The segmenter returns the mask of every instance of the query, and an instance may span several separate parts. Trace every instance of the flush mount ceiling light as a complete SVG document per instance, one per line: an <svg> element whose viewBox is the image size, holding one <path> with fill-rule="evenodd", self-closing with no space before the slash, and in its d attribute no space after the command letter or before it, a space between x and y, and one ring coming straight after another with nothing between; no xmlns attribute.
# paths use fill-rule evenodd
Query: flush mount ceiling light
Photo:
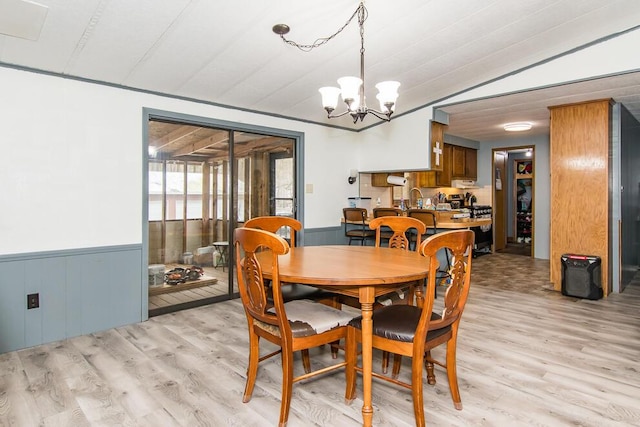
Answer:
<svg viewBox="0 0 640 427"><path fill-rule="evenodd" d="M279 35L284 42L301 50L307 52L328 42L345 29L357 15L360 34L360 77L343 77L336 80L341 87L325 87L318 89L322 96L323 107L327 112L328 118L335 118L350 114L354 122L363 121L364 117L369 113L382 120L389 121L395 107L400 83L396 81L384 81L375 85L379 92L376 97L380 103L380 111L372 109L367 107L364 92L364 22L369 14L362 1L356 10L343 26L330 36L317 39L314 43L306 45L299 44L284 37L290 30L289 26L285 24L277 24L272 28L273 32ZM333 112L337 106L340 94L347 106L347 110L334 116Z"/></svg>
<svg viewBox="0 0 640 427"><path fill-rule="evenodd" d="M508 123L503 126L503 127L505 131L514 132L527 131L531 129L532 127L532 123L528 122L516 122L514 123Z"/></svg>

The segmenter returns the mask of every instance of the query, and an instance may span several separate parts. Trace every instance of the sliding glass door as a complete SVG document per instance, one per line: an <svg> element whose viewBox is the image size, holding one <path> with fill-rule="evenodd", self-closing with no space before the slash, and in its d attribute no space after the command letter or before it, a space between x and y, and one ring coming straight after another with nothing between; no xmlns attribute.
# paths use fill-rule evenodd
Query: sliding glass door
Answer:
<svg viewBox="0 0 640 427"><path fill-rule="evenodd" d="M148 122L149 163L148 226L148 262L150 267L149 316L232 298L238 294L233 265L233 230L252 217L268 215L283 215L295 217L296 172L295 167L295 139L178 122L153 119ZM177 280L160 281L160 270ZM185 277L181 282L178 273ZM156 272L152 279L152 270Z"/></svg>

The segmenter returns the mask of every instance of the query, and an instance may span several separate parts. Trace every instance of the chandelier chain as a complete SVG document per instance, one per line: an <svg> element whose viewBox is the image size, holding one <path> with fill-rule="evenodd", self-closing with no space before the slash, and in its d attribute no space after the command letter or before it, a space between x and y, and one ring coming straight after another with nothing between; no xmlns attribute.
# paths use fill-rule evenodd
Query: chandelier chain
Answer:
<svg viewBox="0 0 640 427"><path fill-rule="evenodd" d="M364 31L363 26L368 14L363 2L358 7L342 27L339 28L336 32L329 36L316 39L312 44L299 44L292 40L285 38L283 34L280 34L281 39L287 44L295 47L305 52L309 52L313 49L325 44L334 38L344 30L353 20L357 15L360 28L361 44L361 52L364 52Z"/></svg>

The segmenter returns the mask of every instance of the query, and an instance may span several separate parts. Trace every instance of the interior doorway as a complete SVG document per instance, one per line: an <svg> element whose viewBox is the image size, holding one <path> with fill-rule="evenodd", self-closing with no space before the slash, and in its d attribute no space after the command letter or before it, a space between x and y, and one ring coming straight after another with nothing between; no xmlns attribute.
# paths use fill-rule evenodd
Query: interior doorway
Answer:
<svg viewBox="0 0 640 427"><path fill-rule="evenodd" d="M535 155L534 146L501 148L493 150L492 164L494 187L494 238L495 250L498 252L529 256L533 256L535 235L534 230L534 215Z"/></svg>
<svg viewBox="0 0 640 427"><path fill-rule="evenodd" d="M237 297L238 293L233 260L233 231L247 220L256 216L282 214L295 217L297 211L296 206L297 177L296 138L210 126L184 121L151 118L148 122L148 216L149 316L157 315Z"/></svg>

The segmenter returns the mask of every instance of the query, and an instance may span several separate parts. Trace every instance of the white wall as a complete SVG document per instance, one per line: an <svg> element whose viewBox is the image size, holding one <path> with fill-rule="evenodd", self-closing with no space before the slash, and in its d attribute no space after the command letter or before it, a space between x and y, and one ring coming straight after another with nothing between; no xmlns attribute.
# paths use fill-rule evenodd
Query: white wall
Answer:
<svg viewBox="0 0 640 427"><path fill-rule="evenodd" d="M392 118L391 122L371 128L359 133L359 155L361 171L394 171L429 169L429 155L430 121L432 114L432 107L427 107L409 115L396 118Z"/></svg>
<svg viewBox="0 0 640 427"><path fill-rule="evenodd" d="M142 187L143 141L142 111L144 107L305 133L305 182L313 185L313 192L305 195L305 227L339 226L342 207L352 192L346 178L357 157L356 133L181 100L7 68L0 68L0 127L2 134L3 165L0 169L0 191L3 201L0 211L0 255L56 250L142 243L142 202L146 191Z"/></svg>
<svg viewBox="0 0 640 427"><path fill-rule="evenodd" d="M305 184L312 184L313 192L305 194L305 228L339 226L340 212L354 188L347 183L348 171L354 168L363 171L425 169L429 163L429 120L432 116L432 108L428 107L359 133L345 131L241 111L6 68L0 68L0 123L4 161L0 173L0 193L3 197L3 207L0 211L0 255L73 248L141 243L142 169L142 111L145 107L305 133ZM639 30L448 99L444 104L616 72L640 69L640 56L632 54L640 43ZM489 164L482 143L479 164L479 181L489 183L485 169ZM541 237L545 232L544 209L536 206L536 234ZM536 256L544 257L542 241L536 238ZM536 183L537 201L546 184ZM543 150L536 148L537 161L543 157Z"/></svg>

